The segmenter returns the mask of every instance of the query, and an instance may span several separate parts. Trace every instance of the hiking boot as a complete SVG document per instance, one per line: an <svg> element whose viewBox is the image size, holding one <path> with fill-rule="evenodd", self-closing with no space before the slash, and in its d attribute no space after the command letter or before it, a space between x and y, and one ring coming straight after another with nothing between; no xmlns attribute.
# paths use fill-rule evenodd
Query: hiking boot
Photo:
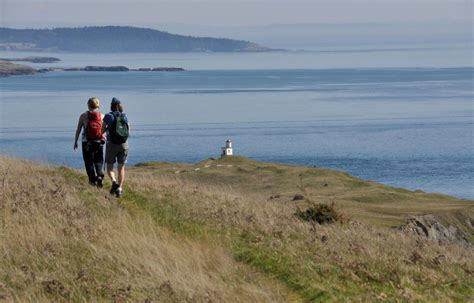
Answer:
<svg viewBox="0 0 474 303"><path fill-rule="evenodd" d="M103 177L99 176L98 178L97 176L96 185L98 188L102 188L103 186Z"/></svg>
<svg viewBox="0 0 474 303"><path fill-rule="evenodd" d="M116 191L115 192L116 197L119 198L123 195L123 191L121 187L118 187Z"/></svg>
<svg viewBox="0 0 474 303"><path fill-rule="evenodd" d="M110 194L115 194L118 188L120 187L118 183L114 181L113 180L112 186L110 190Z"/></svg>

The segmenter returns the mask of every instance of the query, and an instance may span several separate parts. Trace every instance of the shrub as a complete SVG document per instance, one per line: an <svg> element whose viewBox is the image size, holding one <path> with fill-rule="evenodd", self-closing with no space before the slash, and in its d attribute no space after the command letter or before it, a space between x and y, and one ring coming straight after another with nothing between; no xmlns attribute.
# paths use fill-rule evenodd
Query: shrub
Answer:
<svg viewBox="0 0 474 303"><path fill-rule="evenodd" d="M295 201L304 200L305 198L303 195L297 194L293 197L292 201Z"/></svg>
<svg viewBox="0 0 474 303"><path fill-rule="evenodd" d="M303 211L299 209L295 212L295 215L302 220L310 222L316 222L319 224L333 223L337 221L343 222L343 215L335 208L334 203L330 204L318 204Z"/></svg>

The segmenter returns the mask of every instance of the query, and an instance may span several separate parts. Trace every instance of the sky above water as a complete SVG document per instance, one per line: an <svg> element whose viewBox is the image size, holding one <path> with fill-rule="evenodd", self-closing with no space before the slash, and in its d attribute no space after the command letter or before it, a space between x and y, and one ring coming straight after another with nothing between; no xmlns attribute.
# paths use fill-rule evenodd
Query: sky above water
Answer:
<svg viewBox="0 0 474 303"><path fill-rule="evenodd" d="M473 1L469 0L293 0L197 0L141 0L135 1L111 0L0 0L0 26L18 28L42 28L117 25L146 27L184 35L230 38L251 41L272 48L294 50L333 50L343 48L369 49L376 48L423 48L442 47L472 49L473 41Z"/></svg>
<svg viewBox="0 0 474 303"><path fill-rule="evenodd" d="M444 21L472 22L473 2L469 0L324 0L215 0L198 1L194 0L141 0L135 1L113 0L0 0L2 26L40 26L44 27L92 24L121 24L136 25L167 24L193 24L223 26L249 26L275 24L328 23L400 22L409 21L423 22Z"/></svg>

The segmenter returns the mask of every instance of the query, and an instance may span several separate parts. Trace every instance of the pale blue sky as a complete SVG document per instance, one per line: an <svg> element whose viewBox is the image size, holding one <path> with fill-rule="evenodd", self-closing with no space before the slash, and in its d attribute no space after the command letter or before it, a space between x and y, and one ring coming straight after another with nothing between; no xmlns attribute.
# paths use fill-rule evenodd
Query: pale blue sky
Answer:
<svg viewBox="0 0 474 303"><path fill-rule="evenodd" d="M113 0L0 0L0 26L20 28L35 28L104 25L129 25L153 28L186 35L223 37L253 41L274 48L297 49L332 49L346 46L359 48L384 47L406 47L462 44L472 48L473 32L472 28L473 10L472 0L304 0L207 0L203 1L189 0L156 1L146 0L131 1Z"/></svg>
<svg viewBox="0 0 474 303"><path fill-rule="evenodd" d="M0 0L1 26L24 27L41 27L104 24L151 26L161 24L194 24L220 26L248 26L274 24L317 23L347 23L424 21L453 21L472 22L473 9L472 0L311 0L258 0L207 0L203 1L189 0L156 1L90 0Z"/></svg>

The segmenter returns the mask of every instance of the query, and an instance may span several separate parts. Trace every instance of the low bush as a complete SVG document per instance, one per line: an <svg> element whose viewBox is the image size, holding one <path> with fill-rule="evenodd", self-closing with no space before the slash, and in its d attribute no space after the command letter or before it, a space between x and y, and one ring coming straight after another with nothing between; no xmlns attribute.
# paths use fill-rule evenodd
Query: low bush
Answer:
<svg viewBox="0 0 474 303"><path fill-rule="evenodd" d="M303 211L299 209L295 212L295 215L302 220L310 222L315 222L319 224L325 224L337 222L344 222L344 216L336 209L334 204L325 204L321 203L311 207Z"/></svg>

